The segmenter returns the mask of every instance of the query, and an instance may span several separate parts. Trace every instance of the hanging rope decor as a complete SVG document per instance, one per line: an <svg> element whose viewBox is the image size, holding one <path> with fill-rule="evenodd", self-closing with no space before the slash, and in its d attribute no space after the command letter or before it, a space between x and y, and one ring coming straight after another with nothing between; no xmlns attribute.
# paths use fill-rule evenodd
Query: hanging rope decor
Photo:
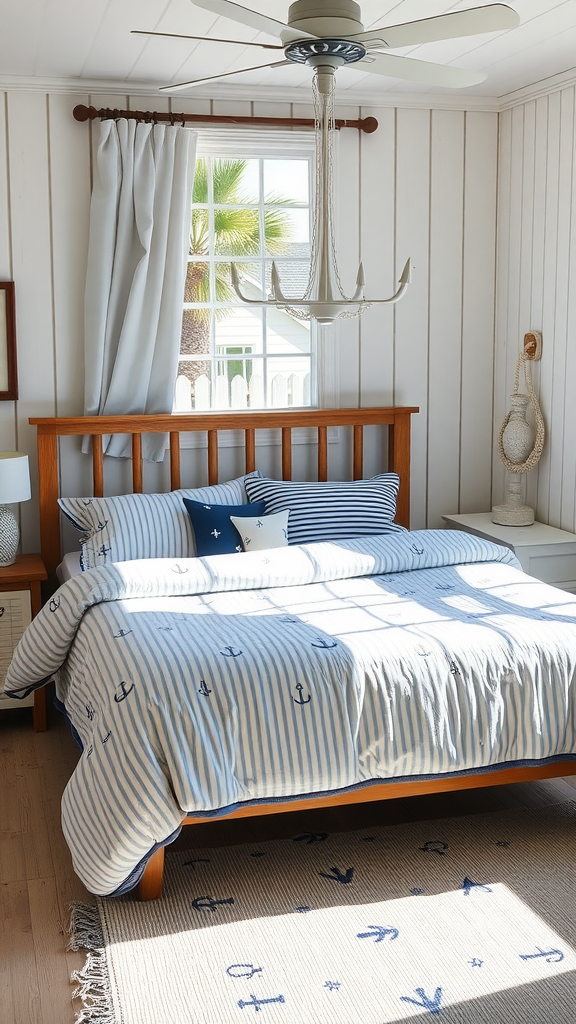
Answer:
<svg viewBox="0 0 576 1024"><path fill-rule="evenodd" d="M533 386L530 365L531 361L524 350L519 352L516 366L513 397L519 395L520 372L523 366L526 387L534 414L536 430L534 445L531 452L522 463L512 462L505 453L503 443L503 435L512 415L512 411L508 412L501 425L498 438L498 446L500 457L507 471L513 474L523 474L528 472L536 466L542 454L545 438L545 426L538 400Z"/></svg>

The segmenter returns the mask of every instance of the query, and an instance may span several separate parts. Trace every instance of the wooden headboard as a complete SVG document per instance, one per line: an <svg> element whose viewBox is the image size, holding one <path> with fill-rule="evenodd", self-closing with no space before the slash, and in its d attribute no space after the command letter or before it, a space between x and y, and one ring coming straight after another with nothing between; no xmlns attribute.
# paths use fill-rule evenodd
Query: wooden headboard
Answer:
<svg viewBox="0 0 576 1024"><path fill-rule="evenodd" d="M282 479L292 479L292 428L311 427L317 430L318 481L328 480L328 427L350 427L353 431L353 457L351 480L363 477L363 427L370 425L388 426L388 469L400 474L400 486L397 505L397 522L409 528L410 492L410 440L411 414L420 411L414 407L396 408L334 409L302 409L293 411L227 412L63 418L30 418L29 423L37 427L41 540L41 554L50 579L54 578L55 570L61 559L60 518L57 500L59 495L58 437L90 435L92 439L93 496L104 496L104 466L102 435L127 434L132 436L132 491L139 494L143 488L142 457L142 434L166 432L169 436L170 468L170 488L175 489L182 487L180 469L180 435L204 431L207 436L208 484L218 483L218 431L239 430L244 432L245 463L246 473L257 469L255 431L259 429L281 429Z"/></svg>

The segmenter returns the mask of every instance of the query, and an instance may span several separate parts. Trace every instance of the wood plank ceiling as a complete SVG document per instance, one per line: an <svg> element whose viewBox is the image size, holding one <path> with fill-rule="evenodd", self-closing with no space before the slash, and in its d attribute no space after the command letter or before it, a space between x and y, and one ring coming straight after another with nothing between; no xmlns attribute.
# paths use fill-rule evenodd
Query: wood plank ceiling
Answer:
<svg viewBox="0 0 576 1024"><path fill-rule="evenodd" d="M61 82L61 87L121 87L132 91L244 68L266 60L265 51L214 42L148 38L130 34L133 28L228 38L240 41L274 41L229 20L215 16L194 6L189 0L26 0L25 4L4 0L0 41L0 87L25 83L33 78ZM485 83L465 91L481 97L501 97L560 73L576 71L576 0L510 0L521 16L521 26L512 31L427 44L395 51L422 59L487 72ZM362 7L365 27L380 27L478 5L482 0L452 3L445 0L364 0ZM310 73L307 68L293 67L254 71L226 80L227 86L237 88L243 96L265 89L268 98L309 98ZM432 92L447 95L448 89L425 90L420 86L347 68L339 73L338 87L354 103L366 97ZM252 1L252 6L281 21L287 20L287 0ZM211 85L193 93L218 95L218 84Z"/></svg>

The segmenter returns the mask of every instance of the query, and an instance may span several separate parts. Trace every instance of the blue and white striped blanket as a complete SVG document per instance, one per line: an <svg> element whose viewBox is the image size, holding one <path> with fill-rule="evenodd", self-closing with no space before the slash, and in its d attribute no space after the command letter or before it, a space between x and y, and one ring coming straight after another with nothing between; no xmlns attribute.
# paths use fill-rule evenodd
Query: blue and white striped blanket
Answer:
<svg viewBox="0 0 576 1024"><path fill-rule="evenodd" d="M358 786L373 781L476 770L491 766L576 755L576 599L523 575L511 551L456 531L421 531L195 559L131 561L93 569L64 584L28 628L16 651L6 681L6 692L21 697L56 673L57 691L84 750L63 797L63 826L78 875L93 893L112 894L133 884L150 851L177 831L185 813L219 813L242 802L277 800Z"/></svg>

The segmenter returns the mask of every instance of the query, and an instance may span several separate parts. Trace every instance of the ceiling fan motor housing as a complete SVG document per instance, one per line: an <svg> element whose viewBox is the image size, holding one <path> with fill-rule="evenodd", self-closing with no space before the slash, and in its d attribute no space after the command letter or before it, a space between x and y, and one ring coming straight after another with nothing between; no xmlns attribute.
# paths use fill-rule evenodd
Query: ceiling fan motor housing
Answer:
<svg viewBox="0 0 576 1024"><path fill-rule="evenodd" d="M359 5L352 0L333 0L328 4L322 4L321 0L297 0L289 7L288 22L290 28L313 34L318 37L346 39L348 35L352 35L364 31L364 27L361 21L361 10Z"/></svg>

